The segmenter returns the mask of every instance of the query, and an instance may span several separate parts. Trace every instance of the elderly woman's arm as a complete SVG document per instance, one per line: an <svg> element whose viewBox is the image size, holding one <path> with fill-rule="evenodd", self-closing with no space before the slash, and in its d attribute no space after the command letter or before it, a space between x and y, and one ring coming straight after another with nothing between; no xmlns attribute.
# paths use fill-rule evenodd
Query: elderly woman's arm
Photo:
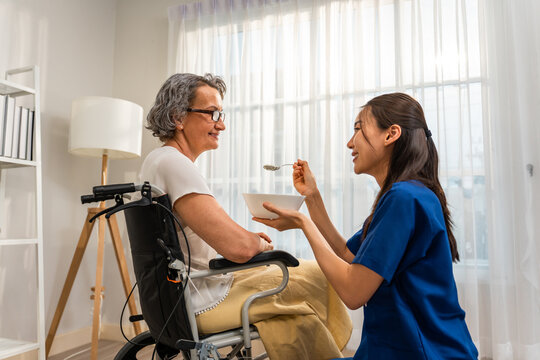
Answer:
<svg viewBox="0 0 540 360"><path fill-rule="evenodd" d="M260 252L273 249L269 238L264 239L255 233L248 231L233 221L215 199L213 196L193 193L184 196L175 201L174 208L186 225L190 228L220 254L227 259L235 262L242 263L247 261Z"/></svg>

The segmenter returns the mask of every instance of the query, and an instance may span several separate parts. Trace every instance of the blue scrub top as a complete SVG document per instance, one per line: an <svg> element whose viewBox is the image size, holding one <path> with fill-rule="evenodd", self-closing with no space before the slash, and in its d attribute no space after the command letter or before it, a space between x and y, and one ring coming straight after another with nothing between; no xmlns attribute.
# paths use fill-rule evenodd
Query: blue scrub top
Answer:
<svg viewBox="0 0 540 360"><path fill-rule="evenodd" d="M389 191L380 198L366 236L362 242L362 229L348 240L347 246L356 257L352 262L364 265L384 278L383 283L364 307L364 320L361 343L353 360L378 359L477 359L478 353L465 323L465 314L458 302L457 290L453 275L451 255L442 208L436 195L418 181L396 182Z"/></svg>

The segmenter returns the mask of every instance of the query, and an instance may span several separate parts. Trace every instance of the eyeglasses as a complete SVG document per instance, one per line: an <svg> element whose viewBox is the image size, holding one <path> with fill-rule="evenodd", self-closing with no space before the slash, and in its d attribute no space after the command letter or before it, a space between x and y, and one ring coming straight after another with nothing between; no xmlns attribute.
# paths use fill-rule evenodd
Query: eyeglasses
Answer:
<svg viewBox="0 0 540 360"><path fill-rule="evenodd" d="M198 109L188 108L187 111L190 112L195 112L200 113L211 114L212 116L212 120L216 122L217 122L221 119L224 123L225 117L225 113L222 111L214 110L210 110Z"/></svg>

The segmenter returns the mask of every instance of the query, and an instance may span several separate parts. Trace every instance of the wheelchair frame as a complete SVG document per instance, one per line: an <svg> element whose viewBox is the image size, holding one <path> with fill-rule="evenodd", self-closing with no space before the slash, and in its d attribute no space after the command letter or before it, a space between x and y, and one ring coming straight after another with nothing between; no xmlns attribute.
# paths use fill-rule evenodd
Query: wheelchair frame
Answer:
<svg viewBox="0 0 540 360"><path fill-rule="evenodd" d="M190 273L188 268L184 262L174 257L169 249L158 239L159 244L167 256L169 270L176 273L177 277L184 285L182 295L184 299L189 325L193 339L179 339L176 343L176 350L189 358L194 360L219 359L252 359L252 341L260 337L255 327L250 325L248 312L251 304L258 299L279 293L286 287L289 279L288 267L298 266L298 260L287 252L277 250L267 251L257 255L244 264L240 264L221 258L211 259L208 270L195 271ZM214 275L224 274L257 267L275 265L282 270L282 281L277 287L254 294L248 297L242 306L241 313L242 327L202 337L199 335L195 314L192 309L190 288L187 284L189 279L202 278ZM146 182L138 186L132 183L95 186L92 195L85 195L81 197L82 203L88 203L115 199L116 204L97 214L91 221L102 215L109 217L114 213L133 207L151 205L156 203L153 199L152 194L159 197L167 194L157 187ZM136 359L136 353L145 347L156 343L155 335L147 331L136 336L121 349L116 356L114 360L127 360ZM134 201L124 204L123 195L140 191L142 196L140 200ZM232 350L225 358L221 358L217 350L232 345ZM268 358L265 353L253 358L258 360Z"/></svg>

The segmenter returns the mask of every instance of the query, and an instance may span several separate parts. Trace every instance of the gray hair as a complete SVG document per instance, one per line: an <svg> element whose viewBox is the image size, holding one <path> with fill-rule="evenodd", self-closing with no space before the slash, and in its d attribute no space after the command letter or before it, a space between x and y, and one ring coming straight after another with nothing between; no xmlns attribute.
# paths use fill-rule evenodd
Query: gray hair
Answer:
<svg viewBox="0 0 540 360"><path fill-rule="evenodd" d="M147 124L146 128L152 131L153 136L159 137L160 141L164 142L174 137L176 125L176 121L186 116L187 110L191 105L196 93L197 88L207 85L218 90L222 100L226 91L226 85L222 78L208 73L203 76L187 73L179 73L169 77L162 86L158 93L154 104L147 116Z"/></svg>

